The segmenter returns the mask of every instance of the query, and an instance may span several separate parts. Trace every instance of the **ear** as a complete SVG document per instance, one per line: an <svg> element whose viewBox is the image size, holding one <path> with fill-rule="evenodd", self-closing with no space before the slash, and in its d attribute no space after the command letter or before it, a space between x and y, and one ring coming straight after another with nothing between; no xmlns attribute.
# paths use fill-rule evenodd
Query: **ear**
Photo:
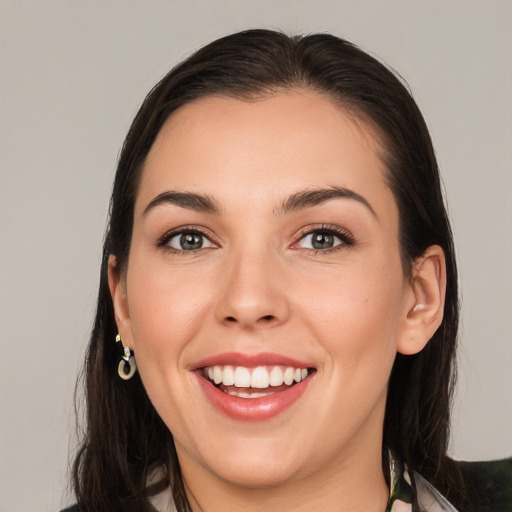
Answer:
<svg viewBox="0 0 512 512"><path fill-rule="evenodd" d="M412 272L412 281L410 285L410 292L406 300L404 326L399 337L397 349L401 354L410 355L420 352L426 345L441 324L443 316L446 286L446 268L444 252L440 246L434 245L428 248L421 257L414 261Z"/></svg>
<svg viewBox="0 0 512 512"><path fill-rule="evenodd" d="M124 345L133 350L132 335L129 311L126 289L126 281L120 273L115 256L110 254L108 262L108 282L113 305L116 324L120 335Z"/></svg>

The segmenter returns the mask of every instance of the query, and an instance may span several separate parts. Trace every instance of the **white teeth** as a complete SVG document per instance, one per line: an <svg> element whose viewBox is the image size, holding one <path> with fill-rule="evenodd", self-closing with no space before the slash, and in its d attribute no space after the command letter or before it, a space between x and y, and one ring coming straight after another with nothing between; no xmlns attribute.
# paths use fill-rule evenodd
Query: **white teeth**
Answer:
<svg viewBox="0 0 512 512"><path fill-rule="evenodd" d="M290 385L293 383L294 379L294 375L295 371L294 368L288 366L284 372L284 384L289 385Z"/></svg>
<svg viewBox="0 0 512 512"><path fill-rule="evenodd" d="M219 384L223 379L223 373L221 368L215 365L213 373L213 377L215 384Z"/></svg>
<svg viewBox="0 0 512 512"><path fill-rule="evenodd" d="M235 385L234 384L235 382L234 369L232 366L225 366L223 372L223 376L222 383L227 386Z"/></svg>
<svg viewBox="0 0 512 512"><path fill-rule="evenodd" d="M278 366L276 366L272 368L272 369L269 376L269 382L270 386L280 386L283 384L284 380L283 372L281 368ZM307 370L305 370L306 372L306 377L307 375Z"/></svg>
<svg viewBox="0 0 512 512"><path fill-rule="evenodd" d="M253 370L251 377L250 383L252 388L259 388L264 389L269 387L269 373L265 367L258 367Z"/></svg>
<svg viewBox="0 0 512 512"><path fill-rule="evenodd" d="M249 368L240 366L234 367L230 365L223 366L217 365L203 369L206 376L217 385L222 384L225 386L233 386L237 388L247 388L266 389L270 387L278 387L284 384L290 386L296 382L298 383L307 378L309 373L307 368L284 367L279 365L273 366L260 366L253 368ZM246 393L242 391L231 390L227 393L246 398L256 398L264 395L260 393Z"/></svg>
<svg viewBox="0 0 512 512"><path fill-rule="evenodd" d="M236 367L234 374L234 383L235 387L250 387L251 375L248 369L244 367Z"/></svg>

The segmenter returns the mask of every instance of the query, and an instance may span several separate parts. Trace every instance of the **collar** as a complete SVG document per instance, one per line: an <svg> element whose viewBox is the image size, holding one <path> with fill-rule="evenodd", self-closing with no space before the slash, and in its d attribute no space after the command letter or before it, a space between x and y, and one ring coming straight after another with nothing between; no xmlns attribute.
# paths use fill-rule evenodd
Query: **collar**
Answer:
<svg viewBox="0 0 512 512"><path fill-rule="evenodd" d="M437 490L418 473L410 473L405 463L397 458L389 451L390 481L390 495L387 507L385 512L419 512L422 510L426 510L430 512L458 512L453 505L448 502Z"/></svg>

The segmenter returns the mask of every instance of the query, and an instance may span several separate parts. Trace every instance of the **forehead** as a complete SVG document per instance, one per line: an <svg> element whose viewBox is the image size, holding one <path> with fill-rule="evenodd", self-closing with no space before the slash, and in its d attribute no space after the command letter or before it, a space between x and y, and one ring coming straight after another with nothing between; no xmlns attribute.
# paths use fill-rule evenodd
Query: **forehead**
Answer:
<svg viewBox="0 0 512 512"><path fill-rule="evenodd" d="M385 177L387 171L380 155L384 153L378 134L362 117L342 107L324 95L309 91L292 91L248 101L222 97L207 97L186 105L174 112L162 128L146 159L138 196L138 207L142 208L156 195L167 189L193 191L222 197L230 192L249 201L258 196L279 199L279 195L291 194L298 189L335 186L347 187L365 195L369 194L378 203L383 199L379 195L389 195Z"/></svg>

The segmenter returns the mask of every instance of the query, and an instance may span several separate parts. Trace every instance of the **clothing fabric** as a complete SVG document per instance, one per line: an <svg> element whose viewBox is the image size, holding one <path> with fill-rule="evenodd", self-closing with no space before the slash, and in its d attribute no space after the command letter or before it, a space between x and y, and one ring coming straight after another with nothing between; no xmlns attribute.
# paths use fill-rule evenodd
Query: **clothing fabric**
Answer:
<svg viewBox="0 0 512 512"><path fill-rule="evenodd" d="M423 477L417 473L410 474L406 464L390 455L390 496L386 510L386 512L415 512L418 510L425 510L429 512L460 512L451 504L428 482Z"/></svg>
<svg viewBox="0 0 512 512"><path fill-rule="evenodd" d="M406 464L390 455L390 496L386 512L512 512L512 458L494 461L472 462L456 462L464 482L466 498L464 503L457 507L451 503L430 483L419 474L415 472L411 475Z"/></svg>

